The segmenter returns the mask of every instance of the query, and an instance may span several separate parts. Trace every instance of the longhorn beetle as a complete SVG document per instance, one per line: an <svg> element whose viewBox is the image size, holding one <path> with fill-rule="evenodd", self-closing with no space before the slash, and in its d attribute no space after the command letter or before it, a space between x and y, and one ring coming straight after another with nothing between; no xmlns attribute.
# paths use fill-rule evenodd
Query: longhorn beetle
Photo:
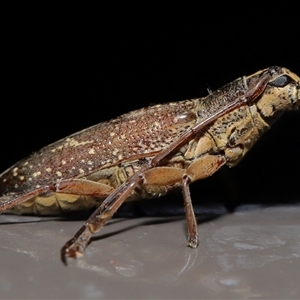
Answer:
<svg viewBox="0 0 300 300"><path fill-rule="evenodd" d="M134 198L157 197L177 188L182 188L186 215L188 232L187 245L195 249L198 244L198 232L189 189L190 183L210 176L224 165L233 166L240 161L257 140L285 110L300 109L300 78L287 69L275 66L248 76L242 77L211 93L206 97L152 106L130 112L107 122L103 122L62 139L42 149L16 164L0 175L0 212L6 211L15 213L48 215L97 207L95 211L70 241L66 243L61 252L63 262L66 264L67 257L76 258L82 255L92 235L103 227L125 200Z"/></svg>

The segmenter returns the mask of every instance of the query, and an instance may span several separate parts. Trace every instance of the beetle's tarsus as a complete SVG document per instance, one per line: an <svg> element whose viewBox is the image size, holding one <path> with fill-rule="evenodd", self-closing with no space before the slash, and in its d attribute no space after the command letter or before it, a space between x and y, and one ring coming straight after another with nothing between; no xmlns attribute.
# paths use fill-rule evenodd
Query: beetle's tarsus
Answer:
<svg viewBox="0 0 300 300"><path fill-rule="evenodd" d="M189 238L187 242L187 246L194 249L198 247L199 244L198 237L199 236L195 237L191 239Z"/></svg>
<svg viewBox="0 0 300 300"><path fill-rule="evenodd" d="M69 258L76 259L82 256L83 256L83 251L80 250L80 246L77 241L74 241L76 242L69 246L68 243L61 249L61 259L63 263L67 266L67 259ZM75 240L73 239L68 242Z"/></svg>

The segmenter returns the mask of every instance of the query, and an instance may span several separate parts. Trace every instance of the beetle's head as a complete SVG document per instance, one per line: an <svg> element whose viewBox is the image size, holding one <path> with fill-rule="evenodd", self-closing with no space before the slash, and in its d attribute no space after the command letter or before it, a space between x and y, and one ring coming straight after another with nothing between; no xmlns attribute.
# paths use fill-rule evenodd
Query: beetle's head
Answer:
<svg viewBox="0 0 300 300"><path fill-rule="evenodd" d="M300 79L298 76L287 69L283 68L279 68L280 71L275 73L267 84L266 88L261 97L257 102L257 106L261 113L266 117L272 117L276 113L280 113L287 110L300 109Z"/></svg>

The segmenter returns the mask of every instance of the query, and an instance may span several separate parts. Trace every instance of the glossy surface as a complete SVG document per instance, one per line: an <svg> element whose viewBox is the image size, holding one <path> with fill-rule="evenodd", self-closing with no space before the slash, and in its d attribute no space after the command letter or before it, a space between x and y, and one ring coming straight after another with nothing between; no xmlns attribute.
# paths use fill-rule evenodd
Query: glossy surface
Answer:
<svg viewBox="0 0 300 300"><path fill-rule="evenodd" d="M199 223L200 244L197 250L185 247L185 217L157 218L113 219L104 230L93 239L83 258L71 261L67 268L60 262L60 248L68 237L73 234L74 229L82 225L82 221L58 221L48 218L0 215L0 235L1 239L0 252L0 298L18 299L25 298L105 299L135 299L167 298L180 299L204 298L213 299L220 298L243 299L255 298L300 299L299 279L300 275L300 207L297 203L292 205L267 207L255 206L239 206L233 214L224 214L220 217L202 222L202 217L198 219ZM218 211L225 211L225 207L219 206Z"/></svg>

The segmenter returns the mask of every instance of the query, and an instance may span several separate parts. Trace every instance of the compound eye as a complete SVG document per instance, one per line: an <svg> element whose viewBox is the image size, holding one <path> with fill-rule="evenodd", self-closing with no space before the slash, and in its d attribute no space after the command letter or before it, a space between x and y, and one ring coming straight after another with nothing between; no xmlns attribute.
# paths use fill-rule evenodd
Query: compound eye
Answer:
<svg viewBox="0 0 300 300"><path fill-rule="evenodd" d="M268 83L269 85L279 87L283 87L289 84L292 80L292 78L286 75L283 75L279 77L272 81Z"/></svg>

